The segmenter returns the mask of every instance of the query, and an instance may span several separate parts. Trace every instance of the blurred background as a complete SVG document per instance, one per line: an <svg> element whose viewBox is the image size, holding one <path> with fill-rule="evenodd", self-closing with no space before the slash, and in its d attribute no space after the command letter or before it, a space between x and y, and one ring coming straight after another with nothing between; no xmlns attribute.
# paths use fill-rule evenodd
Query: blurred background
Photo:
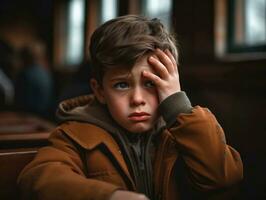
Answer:
<svg viewBox="0 0 266 200"><path fill-rule="evenodd" d="M244 162L245 178L241 187L239 199L266 199L266 177L265 173L266 165L266 46L266 0L207 0L203 1L191 0L47 0L0 0L0 141L1 149L8 148L20 148L26 145L33 146L46 145L43 141L47 137L43 135L37 140L26 141L24 136L28 133L33 134L48 132L56 126L55 112L59 102L65 99L91 92L88 84L90 63L88 59L88 47L91 34L100 24L114 17L126 14L138 14L160 18L170 31L175 32L180 50L180 64L179 68L182 88L189 96L193 105L207 106L216 116L224 130L227 137L227 142L238 150L241 154Z"/></svg>

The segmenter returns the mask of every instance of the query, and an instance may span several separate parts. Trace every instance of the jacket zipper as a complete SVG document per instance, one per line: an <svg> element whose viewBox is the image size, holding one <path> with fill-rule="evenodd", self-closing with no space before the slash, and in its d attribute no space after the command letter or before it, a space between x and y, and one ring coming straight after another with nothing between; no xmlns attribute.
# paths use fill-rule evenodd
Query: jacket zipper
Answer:
<svg viewBox="0 0 266 200"><path fill-rule="evenodd" d="M148 192L150 196L150 198L154 199L154 193L153 186L154 188L153 184L152 175L153 170L151 164L150 155L150 151L149 153L150 147L150 146L153 135L150 135L147 142L145 146L144 155L145 160L144 161L145 166L144 166L146 170L147 174L147 180L146 187L148 188ZM149 160L150 162L148 162Z"/></svg>
<svg viewBox="0 0 266 200"><path fill-rule="evenodd" d="M123 149L122 149L125 153L125 158L128 159L129 165L131 166L127 166L131 169L132 173L133 179L135 182L133 186L136 191L136 181L138 177L137 176L137 172L136 168L135 163L132 158L127 147L129 146L127 139L124 135L124 138L119 132L120 137L122 137L122 138L119 138L119 142L121 142L121 145Z"/></svg>
<svg viewBox="0 0 266 200"><path fill-rule="evenodd" d="M163 196L163 188L158 186L160 185L158 184L162 183L163 179L163 172L162 167L163 157L165 149L165 148L167 141L167 137L163 137L163 140L160 144L157 150L157 152L159 148L160 150L157 154L158 159L156 159L156 160L160 161L155 163L155 170L153 171L157 174L154 174L156 186L155 191L157 191L156 195L156 199L159 200L161 200Z"/></svg>
<svg viewBox="0 0 266 200"><path fill-rule="evenodd" d="M144 188L145 186L145 191L146 191L149 198L153 199L152 197L154 196L153 191L152 179L151 177L152 167L148 161L150 155L149 154L150 144L153 134L150 134L147 140L146 138L143 145L141 145L141 153L143 157L141 158L138 157L138 155L131 155L128 148L126 147L130 146L129 142L128 142L127 138L122 138L124 139L120 140L123 147L125 151L127 158L130 163L130 166L132 170L133 175L135 182L135 184L139 182L139 176L143 176L146 170L147 179L144 179L143 186ZM133 160L132 156L133 156L137 157L134 159ZM135 186L136 188L138 187L136 186ZM138 168L139 170L136 169Z"/></svg>

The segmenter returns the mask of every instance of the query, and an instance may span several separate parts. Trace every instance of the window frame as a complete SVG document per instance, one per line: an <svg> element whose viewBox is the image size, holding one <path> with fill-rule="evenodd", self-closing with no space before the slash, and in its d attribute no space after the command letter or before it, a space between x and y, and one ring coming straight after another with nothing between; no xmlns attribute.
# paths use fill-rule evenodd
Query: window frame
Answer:
<svg viewBox="0 0 266 200"><path fill-rule="evenodd" d="M142 0L140 6L140 10L141 14L142 14L149 17L153 18L157 18L161 20L161 21L166 27L169 31L172 31L174 29L173 25L173 21L172 16L173 18L173 13L174 1L172 0L170 0L171 4L169 12L169 17L166 22L163 18L162 19L159 15L158 17L151 15L152 14L148 12L147 7L148 2L147 1L149 0ZM158 14L163 14L161 13L160 13Z"/></svg>
<svg viewBox="0 0 266 200"><path fill-rule="evenodd" d="M261 60L266 60L266 44L264 45L251 46L247 45L240 46L234 45L233 40L233 28L234 24L232 23L233 13L233 5L236 0L215 0L214 9L214 50L216 59L224 61L238 61Z"/></svg>
<svg viewBox="0 0 266 200"><path fill-rule="evenodd" d="M244 44L240 45L235 44L234 35L236 26L235 23L235 19L234 21L235 16L236 0L229 0L227 6L228 12L228 16L227 21L228 19L227 25L228 23L227 42L228 45L227 48L228 53L240 53L259 52L266 52L266 42L262 45L248 45Z"/></svg>

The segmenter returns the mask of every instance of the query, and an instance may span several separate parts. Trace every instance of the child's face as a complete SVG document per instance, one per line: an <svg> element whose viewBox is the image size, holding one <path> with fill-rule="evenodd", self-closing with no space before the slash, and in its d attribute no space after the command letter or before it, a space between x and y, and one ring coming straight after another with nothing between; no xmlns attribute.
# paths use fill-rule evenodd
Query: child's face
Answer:
<svg viewBox="0 0 266 200"><path fill-rule="evenodd" d="M149 80L142 75L143 70L148 71L154 73L154 72L147 60L148 56L143 56L133 67L130 71L126 69L121 67L122 68L111 69L106 72L103 79L102 87L99 88L100 100L102 103L106 103L111 114L118 124L127 130L134 133L140 133L145 132L149 130L153 127L156 122L158 118L157 110L158 104L158 97L155 85Z"/></svg>

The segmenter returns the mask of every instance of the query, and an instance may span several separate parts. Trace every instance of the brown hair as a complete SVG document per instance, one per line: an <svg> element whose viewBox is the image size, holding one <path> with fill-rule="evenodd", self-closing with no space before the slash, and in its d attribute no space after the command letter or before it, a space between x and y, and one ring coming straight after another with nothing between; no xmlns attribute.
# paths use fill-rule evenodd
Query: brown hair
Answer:
<svg viewBox="0 0 266 200"><path fill-rule="evenodd" d="M164 50L168 48L178 62L178 53L175 39L166 29L159 19L149 19L143 16L131 15L125 15L108 21L95 30L91 38L90 45L90 56L92 64L92 75L97 81L101 82L105 71L113 67L124 66L131 68L139 58L149 52L153 51L157 48Z"/></svg>

